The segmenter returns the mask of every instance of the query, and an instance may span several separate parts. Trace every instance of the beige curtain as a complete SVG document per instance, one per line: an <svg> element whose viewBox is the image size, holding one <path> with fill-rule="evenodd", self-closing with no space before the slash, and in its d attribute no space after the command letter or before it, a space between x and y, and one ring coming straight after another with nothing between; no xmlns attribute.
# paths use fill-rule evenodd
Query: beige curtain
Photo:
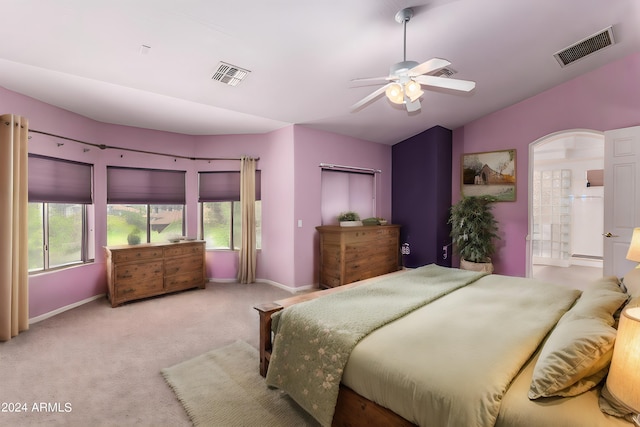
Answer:
<svg viewBox="0 0 640 427"><path fill-rule="evenodd" d="M0 341L7 341L29 328L28 303L28 265L27 236L28 180L27 167L28 149L27 145L28 135L28 119L15 115L1 115L0 120Z"/></svg>
<svg viewBox="0 0 640 427"><path fill-rule="evenodd" d="M255 223L255 159L248 157L241 157L241 188L240 193L241 215L242 219L241 224L241 232L242 238L239 256L238 279L239 283L251 283L255 282L256 270L256 246Z"/></svg>

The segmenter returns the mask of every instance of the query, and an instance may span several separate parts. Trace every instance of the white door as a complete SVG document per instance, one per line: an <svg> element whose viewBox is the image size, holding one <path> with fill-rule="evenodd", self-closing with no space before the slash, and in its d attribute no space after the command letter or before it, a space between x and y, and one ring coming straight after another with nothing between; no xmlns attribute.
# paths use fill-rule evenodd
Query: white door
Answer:
<svg viewBox="0 0 640 427"><path fill-rule="evenodd" d="M622 277L637 264L625 259L634 227L640 227L640 126L613 130L605 132L604 222L603 247L604 260L603 267L603 276L613 275Z"/></svg>

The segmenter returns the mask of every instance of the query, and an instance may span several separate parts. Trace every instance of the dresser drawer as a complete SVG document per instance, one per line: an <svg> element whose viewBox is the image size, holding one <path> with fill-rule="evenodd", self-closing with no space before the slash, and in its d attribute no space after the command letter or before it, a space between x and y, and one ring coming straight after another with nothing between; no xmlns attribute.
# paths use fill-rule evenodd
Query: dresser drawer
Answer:
<svg viewBox="0 0 640 427"><path fill-rule="evenodd" d="M382 254L384 255L395 254L397 259L397 251L399 251L398 242L398 238L389 237L385 237L374 243L352 243L345 246L344 260L347 262L354 260L364 259L368 259L374 256Z"/></svg>
<svg viewBox="0 0 640 427"><path fill-rule="evenodd" d="M116 301L124 301L132 299L143 298L164 293L163 280L162 275L139 282L134 282L116 283L114 291L114 296Z"/></svg>
<svg viewBox="0 0 640 427"><path fill-rule="evenodd" d="M201 274L203 269L203 265L204 261L202 256L186 256L188 257L171 258L166 260L164 270L166 275L171 275L188 272L197 271Z"/></svg>
<svg viewBox="0 0 640 427"><path fill-rule="evenodd" d="M171 257L187 255L199 255L203 254L203 245L201 244L180 243L169 247L164 248L164 258Z"/></svg>
<svg viewBox="0 0 640 427"><path fill-rule="evenodd" d="M187 289L195 287L203 287L204 281L202 271L191 271L193 272L183 273L165 277L165 288L167 292L175 291L180 290Z"/></svg>
<svg viewBox="0 0 640 427"><path fill-rule="evenodd" d="M153 259L162 258L163 254L163 249L160 247L142 247L138 248L129 249L121 250L116 250L112 252L113 262L117 263L140 260L149 259Z"/></svg>
<svg viewBox="0 0 640 427"><path fill-rule="evenodd" d="M150 261L146 262L135 263L115 265L115 283L118 284L127 283L131 282L136 283L149 281L158 278L162 279L163 273L163 265L162 261Z"/></svg>
<svg viewBox="0 0 640 427"><path fill-rule="evenodd" d="M376 226L363 228L360 230L350 232L345 234L343 238L346 244L353 243L376 243L382 239L389 238L397 238L398 234L398 230L391 227L381 226Z"/></svg>

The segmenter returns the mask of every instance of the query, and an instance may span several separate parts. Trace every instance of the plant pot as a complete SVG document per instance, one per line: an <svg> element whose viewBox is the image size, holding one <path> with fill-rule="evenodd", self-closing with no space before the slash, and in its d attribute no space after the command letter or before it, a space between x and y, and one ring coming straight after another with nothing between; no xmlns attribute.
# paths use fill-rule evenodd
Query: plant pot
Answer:
<svg viewBox="0 0 640 427"><path fill-rule="evenodd" d="M468 261L464 259L460 259L460 269L474 271L486 272L490 274L493 272L494 268L492 263L490 260L487 262L479 263Z"/></svg>
<svg viewBox="0 0 640 427"><path fill-rule="evenodd" d="M131 245L135 245L140 244L141 240L141 236L137 234L129 234L127 237L128 244Z"/></svg>
<svg viewBox="0 0 640 427"><path fill-rule="evenodd" d="M363 225L362 221L340 221L340 226L343 227L361 226Z"/></svg>

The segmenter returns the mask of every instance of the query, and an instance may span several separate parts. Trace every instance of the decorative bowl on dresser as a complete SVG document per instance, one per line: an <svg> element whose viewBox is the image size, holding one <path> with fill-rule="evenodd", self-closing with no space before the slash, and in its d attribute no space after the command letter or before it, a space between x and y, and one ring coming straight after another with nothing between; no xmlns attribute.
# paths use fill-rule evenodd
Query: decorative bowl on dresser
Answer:
<svg viewBox="0 0 640 427"><path fill-rule="evenodd" d="M316 227L320 235L320 287L331 288L396 271L401 269L401 263L399 241L400 225L375 225L373 226L345 227L335 226L320 226Z"/></svg>
<svg viewBox="0 0 640 427"><path fill-rule="evenodd" d="M105 247L108 288L108 297L113 308L125 302L198 287L205 288L206 281L205 258L205 241L182 241L177 243L155 243L135 245L126 245Z"/></svg>

